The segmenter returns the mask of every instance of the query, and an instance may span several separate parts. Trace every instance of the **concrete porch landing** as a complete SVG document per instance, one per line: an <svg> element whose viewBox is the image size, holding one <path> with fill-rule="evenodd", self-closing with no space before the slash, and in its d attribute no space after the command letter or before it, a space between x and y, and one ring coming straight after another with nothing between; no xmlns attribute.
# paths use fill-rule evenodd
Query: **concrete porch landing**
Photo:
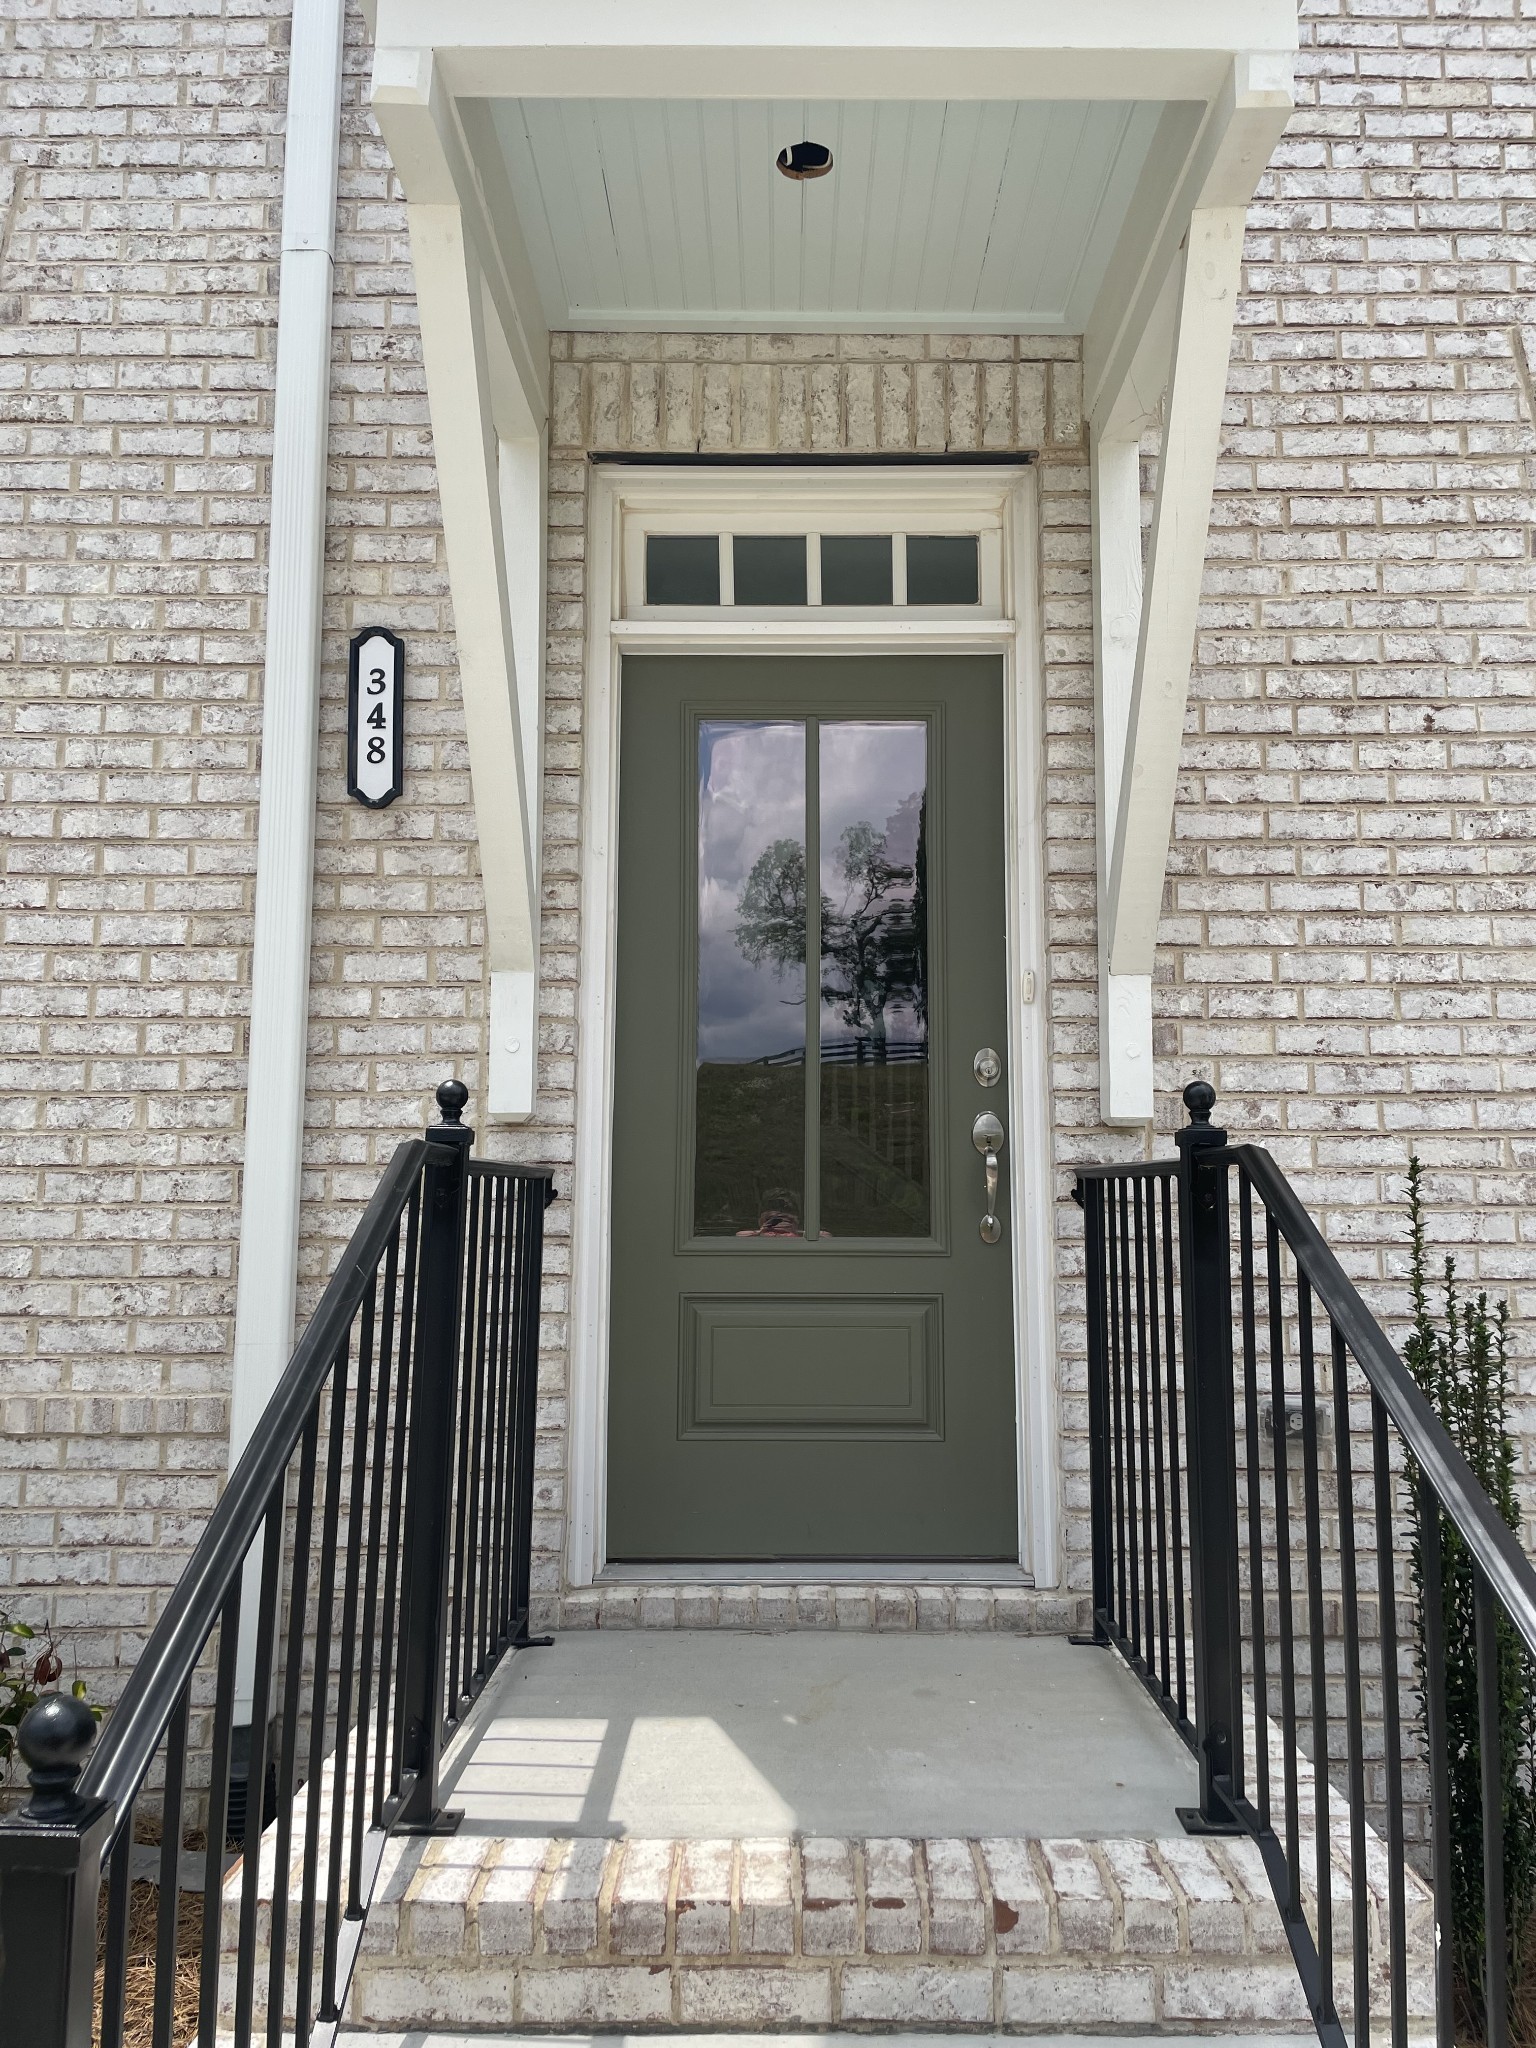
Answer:
<svg viewBox="0 0 1536 2048"><path fill-rule="evenodd" d="M602 1632L562 1634L552 1648L519 1653L480 1701L443 1797L465 1813L464 1832L503 1837L554 1835L732 1839L751 1836L1154 1837L1177 1832L1174 1808L1198 1798L1195 1762L1130 1674L1111 1654L1046 1637Z"/></svg>
<svg viewBox="0 0 1536 2048"><path fill-rule="evenodd" d="M467 1813L456 1835L385 1840L345 2014L358 2029L778 2031L858 2029L982 2034L1306 2032L1308 2015L1258 1848L1248 1840L1190 1839L1179 1830L1173 1808L1194 1798L1194 1766L1153 1705L1112 1655L1050 1639L607 1634L599 1630L518 1656L484 1696L448 1759L442 1795ZM1372 2005L1385 1998L1386 1868L1378 1848L1366 1873ZM1411 2013L1425 2009L1427 1892L1412 1898ZM1352 1927L1341 1834L1330 1845L1341 1959ZM304 1881L297 1861L280 1875L268 1831L260 1896ZM1303 1870L1316 1854L1310 1771L1296 1762L1304 1803ZM238 1901L226 1891L224 1936L232 1954Z"/></svg>

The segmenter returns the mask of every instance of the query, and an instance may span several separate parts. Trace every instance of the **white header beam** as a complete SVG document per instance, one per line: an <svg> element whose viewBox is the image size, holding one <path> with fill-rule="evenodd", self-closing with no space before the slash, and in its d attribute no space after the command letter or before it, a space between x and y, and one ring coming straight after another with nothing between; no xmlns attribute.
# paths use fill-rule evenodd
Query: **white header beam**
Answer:
<svg viewBox="0 0 1536 2048"><path fill-rule="evenodd" d="M806 98L1211 99L1240 50L1290 60L1296 41L1295 0L1076 0L973 0L941 10L917 0L782 0L773 8L721 5L715 0L507 0L377 0L375 39L380 47L432 45L451 91L465 96Z"/></svg>

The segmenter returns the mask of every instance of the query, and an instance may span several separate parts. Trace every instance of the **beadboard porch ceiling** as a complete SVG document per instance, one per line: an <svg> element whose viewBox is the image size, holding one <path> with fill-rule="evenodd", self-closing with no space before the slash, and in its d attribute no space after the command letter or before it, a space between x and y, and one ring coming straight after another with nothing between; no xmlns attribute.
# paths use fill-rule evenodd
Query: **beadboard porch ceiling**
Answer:
<svg viewBox="0 0 1536 2048"><path fill-rule="evenodd" d="M501 204L514 206L550 328L782 330L806 325L1077 334L1085 327L1152 146L1162 108L1146 101L522 99L489 102L489 127L506 173ZM834 165L826 176L794 181L776 168L779 151L807 139L831 149Z"/></svg>

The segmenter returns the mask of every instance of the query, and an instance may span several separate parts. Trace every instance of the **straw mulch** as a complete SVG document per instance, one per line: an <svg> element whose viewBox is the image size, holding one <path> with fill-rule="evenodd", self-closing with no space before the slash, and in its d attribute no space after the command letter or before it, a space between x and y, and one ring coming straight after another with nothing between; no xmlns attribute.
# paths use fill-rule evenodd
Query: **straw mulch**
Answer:
<svg viewBox="0 0 1536 2048"><path fill-rule="evenodd" d="M126 1976L124 1990L124 2048L151 2048L157 1972L156 1955L159 1888L154 1882L136 1881L130 1887ZM203 1895L184 1891L180 1896L176 1936L171 2038L174 2043L187 2043L196 2036L200 1979L199 1958L203 1927ZM96 1974L96 2019L99 2027L104 1978L104 1957L108 1887L103 1884L98 1917L98 1964Z"/></svg>

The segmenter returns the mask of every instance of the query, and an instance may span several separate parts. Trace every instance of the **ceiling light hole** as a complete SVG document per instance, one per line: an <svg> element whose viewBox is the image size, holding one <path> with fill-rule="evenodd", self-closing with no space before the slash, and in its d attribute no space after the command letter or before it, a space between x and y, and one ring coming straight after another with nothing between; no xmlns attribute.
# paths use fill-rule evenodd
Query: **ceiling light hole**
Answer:
<svg viewBox="0 0 1536 2048"><path fill-rule="evenodd" d="M808 141L803 141L783 148L776 159L778 171L788 178L801 181L823 177L833 168L833 152L824 145Z"/></svg>

